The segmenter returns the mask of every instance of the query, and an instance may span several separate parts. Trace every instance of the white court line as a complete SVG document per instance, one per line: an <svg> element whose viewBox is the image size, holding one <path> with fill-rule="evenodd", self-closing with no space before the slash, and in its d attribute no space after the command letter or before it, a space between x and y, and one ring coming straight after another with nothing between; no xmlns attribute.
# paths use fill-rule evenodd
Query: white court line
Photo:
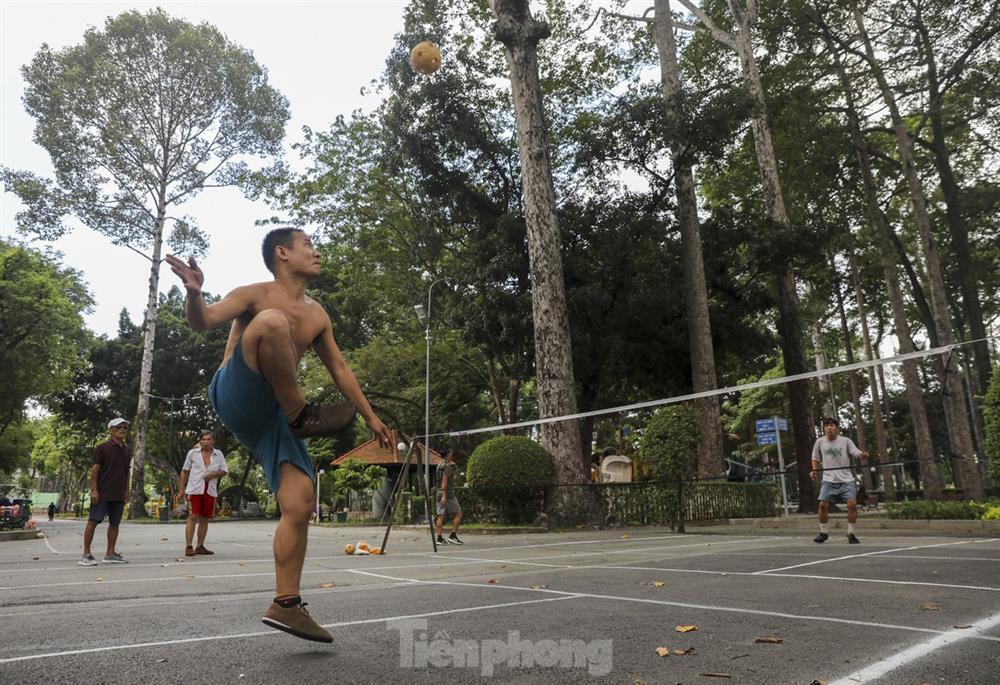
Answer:
<svg viewBox="0 0 1000 685"><path fill-rule="evenodd" d="M1000 592L1000 587L967 585L917 581L902 581L896 580L799 574L769 573L765 577L786 578L796 578L845 582L851 582L913 586L924 586L968 590ZM756 572L743 572L687 569L629 566L595 565L571 567L579 569L636 570L669 573L683 573L728 576L739 576L746 577L761 576Z"/></svg>
<svg viewBox="0 0 1000 685"><path fill-rule="evenodd" d="M520 545L505 547L481 548L472 548L477 552L481 552L567 545L596 544L607 542L619 542L623 543L640 541L700 537L696 535L684 535L655 536L623 539L619 538ZM241 563L249 564L254 563L274 563L273 557L259 559L217 559L211 560L201 559L191 562L187 562L200 566ZM70 569L66 566L53 567L4 569L2 573L28 573L65 571ZM186 562L164 561L165 562L141 563L131 562L129 568L145 568L166 567L184 564ZM393 557L414 556L426 556L446 558L450 556L447 552L406 552L394 553ZM340 559L343 555L308 557L306 563L314 561ZM325 541L316 541L312 544L322 545ZM170 555L170 559L174 559L176 555ZM237 543L222 543L226 544L239 544Z"/></svg>
<svg viewBox="0 0 1000 685"><path fill-rule="evenodd" d="M108 579L101 581L94 580L38 584L4 587L0 587L0 591L70 586L93 585L102 585L130 583L184 581L234 578L273 577L273 570L268 572L252 573L171 576L140 578ZM418 564L391 566L385 567L385 569L409 568L427 568L468 565L469 561L460 563ZM333 567L319 570L302 570L303 575L331 573L349 570L345 568Z"/></svg>
<svg viewBox="0 0 1000 685"><path fill-rule="evenodd" d="M473 587L483 589L494 588L508 590L535 592L588 598L629 602L712 611L786 618L797 620L832 623L943 635L951 631L947 631L904 625L846 619L834 617L793 614L768 610L759 610L725 606L695 604L652 599L581 592L569 592L540 588L530 588L493 584L433 580L407 579L361 571L352 571L356 573L396 581L408 580L418 584L433 584L451 586ZM970 638L1000 643L1000 637L981 635L971 635Z"/></svg>
<svg viewBox="0 0 1000 685"><path fill-rule="evenodd" d="M20 662L48 658L152 647L213 641L280 635L281 633L273 631L266 631L179 639L91 648L29 655L0 659L0 664ZM470 612L532 604L536 604L577 598L577 596L564 592L564 596L551 598L485 605L423 613L323 624L324 628L337 628L394 621Z"/></svg>
<svg viewBox="0 0 1000 685"><path fill-rule="evenodd" d="M595 540L573 541L519 545L488 548L475 548L476 552L496 551L512 549L519 549L560 546L588 544L599 544L611 542L620 543L636 542L654 540L662 540L680 538L704 537L703 535L697 534L670 534L672 535L653 536L638 538L608 538ZM413 554L426 555L426 552L410 553Z"/></svg>
<svg viewBox="0 0 1000 685"><path fill-rule="evenodd" d="M209 600L204 596L198 596L190 600L173 599L168 602L147 602L119 603L118 598L108 598L102 601L116 603L106 607L110 609L135 608L197 604L244 601L252 599L256 600L261 594L269 596L273 595L273 590L261 590L263 591L239 593L238 595L221 597L216 595ZM95 607L93 603L87 602L82 602L71 605L50 605L50 610L0 613L0 618L20 616L48 615L55 613L62 615L77 612L93 613L105 607ZM308 589L304 591L311 597L317 595L388 589L400 587L409 587L415 584L408 582L399 582L395 583L355 585L332 588Z"/></svg>
<svg viewBox="0 0 1000 685"><path fill-rule="evenodd" d="M558 568L563 567L574 568L568 565L552 564L533 564L528 562L534 562L552 559L560 559L564 558L571 559L588 556L609 555L628 555L636 553L654 551L669 551L694 547L698 547L707 549L712 546L716 546L747 543L767 539L762 537L722 542L707 542L661 547L631 548L626 550L604 551L528 557L506 560L485 560L475 557L448 555L449 559L463 559L471 561L494 561L498 563L516 563L528 565L548 566ZM487 550L474 549L469 551L474 553ZM664 557L656 557L649 559L668 558L673 555L668 555ZM433 557L433 553L423 553L423 555Z"/></svg>
<svg viewBox="0 0 1000 685"><path fill-rule="evenodd" d="M793 565L758 571L754 573L758 575L789 570L825 563L872 556L890 554L894 552L910 551L914 550L968 544L978 544L1000 540L1000 538L991 538L983 540L965 540L954 542L915 546L877 551L824 559Z"/></svg>
<svg viewBox="0 0 1000 685"><path fill-rule="evenodd" d="M942 648L966 640L978 637L976 633L989 630L1000 625L1000 612L977 622L965 629L956 629L945 632L938 636L912 646L902 651L885 658L871 665L831 682L830 685L862 685L878 678L893 670L905 666Z"/></svg>

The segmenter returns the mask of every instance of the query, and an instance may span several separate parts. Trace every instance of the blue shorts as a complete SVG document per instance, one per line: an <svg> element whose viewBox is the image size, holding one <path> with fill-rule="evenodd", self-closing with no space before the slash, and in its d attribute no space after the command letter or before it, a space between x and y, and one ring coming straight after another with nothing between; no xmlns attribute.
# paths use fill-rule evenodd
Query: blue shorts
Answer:
<svg viewBox="0 0 1000 685"><path fill-rule="evenodd" d="M213 406L223 423L243 445L253 451L264 471L270 490L276 494L280 484L280 463L288 462L304 471L310 478L314 478L314 469L304 441L293 436L284 413L267 381L248 367L243 357L241 339L237 343L233 354L226 365L217 370L209 387L209 396Z"/></svg>
<svg viewBox="0 0 1000 685"><path fill-rule="evenodd" d="M822 483L818 499L820 501L840 501L857 500L855 486L853 482L832 482L824 481Z"/></svg>
<svg viewBox="0 0 1000 685"><path fill-rule="evenodd" d="M88 518L89 521L100 523L107 517L110 526L116 527L120 524L123 514L125 501L108 501L98 500L97 504L92 504Z"/></svg>

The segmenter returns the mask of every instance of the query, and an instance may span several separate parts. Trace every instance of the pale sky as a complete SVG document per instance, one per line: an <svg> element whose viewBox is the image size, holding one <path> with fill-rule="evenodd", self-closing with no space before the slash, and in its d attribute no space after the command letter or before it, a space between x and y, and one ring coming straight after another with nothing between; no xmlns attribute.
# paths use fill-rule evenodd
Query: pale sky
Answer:
<svg viewBox="0 0 1000 685"><path fill-rule="evenodd" d="M0 164L52 178L52 167L47 153L32 141L34 121L24 110L21 102L24 86L20 71L44 42L57 49L80 42L88 26L102 27L106 17L132 9L147 10L160 5L172 16L213 24L232 41L247 48L269 72L269 82L290 101L291 118L286 128L286 156L290 162L298 158L288 146L301 139L302 125L325 130L338 114L375 107L375 98L362 96L360 89L381 74L396 33L401 30L405 0L237 1L92 2L88 1L0 0ZM260 240L267 229L254 226L254 221L274 214L265 203L248 201L237 189L209 188L174 212L192 216L211 239L210 252L202 264L208 290L219 295L249 281L270 279L259 255ZM95 332L115 336L120 308L127 308L134 322L139 322L146 303L149 263L129 249L112 245L107 238L77 223L78 228L52 245L64 253L64 264L82 271L97 304L85 322ZM14 195L0 192L0 237L15 237L14 215L22 207ZM160 292L180 281L166 267L161 267Z"/></svg>

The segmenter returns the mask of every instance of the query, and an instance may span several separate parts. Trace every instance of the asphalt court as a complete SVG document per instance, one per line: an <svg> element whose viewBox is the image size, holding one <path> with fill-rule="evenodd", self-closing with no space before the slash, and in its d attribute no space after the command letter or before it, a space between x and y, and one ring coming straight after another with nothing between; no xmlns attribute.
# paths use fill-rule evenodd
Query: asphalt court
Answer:
<svg viewBox="0 0 1000 685"><path fill-rule="evenodd" d="M175 524L123 524L118 547L130 564L78 567L83 522L43 524L47 539L0 544L0 621L7 639L0 641L0 678L4 683L79 682L129 683L465 682L577 683L587 680L628 683L896 684L997 682L1000 671L1000 538L946 538L866 535L860 526L861 545L848 545L841 534L818 546L811 536L677 534L665 529L593 530L541 535L465 535L465 546L446 546L434 554L425 535L409 530L393 532L386 556L345 556L342 546L362 540L380 544L382 531L371 528L312 528L301 593L314 617L334 633L334 645L316 645L270 630L259 621L273 594L272 522L230 522L213 524L208 537L214 557L183 558L183 528Z"/></svg>

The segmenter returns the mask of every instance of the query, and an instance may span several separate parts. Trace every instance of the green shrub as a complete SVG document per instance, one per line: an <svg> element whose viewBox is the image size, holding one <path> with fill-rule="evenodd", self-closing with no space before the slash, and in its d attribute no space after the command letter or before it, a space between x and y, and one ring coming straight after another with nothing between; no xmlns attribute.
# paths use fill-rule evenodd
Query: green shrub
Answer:
<svg viewBox="0 0 1000 685"><path fill-rule="evenodd" d="M993 505L983 514L982 519L985 520L1000 520L1000 505Z"/></svg>
<svg viewBox="0 0 1000 685"><path fill-rule="evenodd" d="M685 479L694 475L697 463L697 448L701 439L700 416L696 407L691 404L668 405L657 411L648 422L640 440L637 456L651 478L660 482Z"/></svg>
<svg viewBox="0 0 1000 685"><path fill-rule="evenodd" d="M982 408L985 429L984 444L985 455L988 460L988 473L996 482L1000 482L1000 363L994 367L989 387L983 399Z"/></svg>
<svg viewBox="0 0 1000 685"><path fill-rule="evenodd" d="M981 519L990 507L990 503L973 501L960 501L917 500L904 502L892 502L885 504L888 517L894 519L943 519L976 520Z"/></svg>
<svg viewBox="0 0 1000 685"><path fill-rule="evenodd" d="M494 498L507 498L534 497L537 491L552 484L555 473L553 458L542 446L523 436L505 436L493 438L479 445L469 457L466 472L467 485L478 493Z"/></svg>

